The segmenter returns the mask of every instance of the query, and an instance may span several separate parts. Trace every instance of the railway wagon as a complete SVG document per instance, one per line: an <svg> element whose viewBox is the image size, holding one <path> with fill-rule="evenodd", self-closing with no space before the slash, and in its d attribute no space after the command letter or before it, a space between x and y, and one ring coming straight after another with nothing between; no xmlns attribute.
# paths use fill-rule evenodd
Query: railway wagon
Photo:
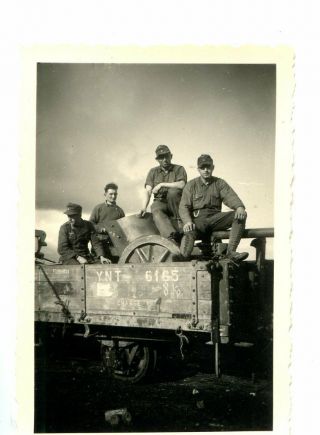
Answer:
<svg viewBox="0 0 320 435"><path fill-rule="evenodd" d="M272 340L272 325L273 261L265 258L266 237L273 237L273 229L262 229L246 230L244 237L253 239L251 244L256 250L255 260L235 264L222 255L226 245L221 241L229 237L229 231L218 231L208 245L202 244L195 246L191 261L179 261L179 250L176 244L158 235L150 215L144 220L131 216L109 223L108 229L110 248L117 263L108 265L96 264L74 265L46 264L44 257L37 248L35 272L35 317L36 331L51 328L63 332L67 328L69 333L94 338L101 343L102 357L108 371L113 377L131 382L138 382L153 371L156 365L158 351L176 347L181 359L191 347L208 346L212 349L215 373L219 375L221 369L219 355L221 346L257 346L262 340ZM38 232L38 240L44 244L45 235Z"/></svg>

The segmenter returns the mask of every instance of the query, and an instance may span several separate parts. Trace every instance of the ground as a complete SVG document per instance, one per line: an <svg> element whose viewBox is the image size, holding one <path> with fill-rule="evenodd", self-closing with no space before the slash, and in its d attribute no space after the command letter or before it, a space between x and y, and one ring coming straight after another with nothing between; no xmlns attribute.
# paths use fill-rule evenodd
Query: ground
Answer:
<svg viewBox="0 0 320 435"><path fill-rule="evenodd" d="M177 355L160 360L160 366L154 378L142 384L134 385L120 382L108 377L100 361L96 347L92 343L86 342L79 349L79 345L57 349L40 346L36 348L35 379L35 432L154 432L264 430L272 430L272 383L270 373L263 371L254 375L249 367L252 355L244 350L233 352L232 357L222 354L222 363L225 369L224 373L218 378L214 375L210 364L203 363L206 358L187 357L184 362L178 360ZM105 419L105 411L126 408L132 418L130 423L113 425Z"/></svg>

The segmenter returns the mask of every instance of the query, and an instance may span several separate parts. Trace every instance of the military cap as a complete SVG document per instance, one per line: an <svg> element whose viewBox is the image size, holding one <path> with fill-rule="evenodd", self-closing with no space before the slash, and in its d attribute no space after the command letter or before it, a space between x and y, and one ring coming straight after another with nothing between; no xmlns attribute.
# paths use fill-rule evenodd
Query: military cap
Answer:
<svg viewBox="0 0 320 435"><path fill-rule="evenodd" d="M69 216L72 215L81 214L82 212L82 207L80 205L73 203L69 203L68 202L66 211L64 211L64 215L65 214Z"/></svg>
<svg viewBox="0 0 320 435"><path fill-rule="evenodd" d="M201 167L203 165L213 165L213 161L210 155L204 154L203 154L198 158L197 163L198 167Z"/></svg>
<svg viewBox="0 0 320 435"><path fill-rule="evenodd" d="M167 147L169 146L163 145L158 145L155 151L156 155L156 159L161 155L167 154L170 153L171 155L171 152L169 148Z"/></svg>

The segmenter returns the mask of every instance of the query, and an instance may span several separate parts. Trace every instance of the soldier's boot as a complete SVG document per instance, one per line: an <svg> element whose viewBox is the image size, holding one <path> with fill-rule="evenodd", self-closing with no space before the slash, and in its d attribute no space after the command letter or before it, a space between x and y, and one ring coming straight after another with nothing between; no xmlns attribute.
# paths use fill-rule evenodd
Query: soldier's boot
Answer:
<svg viewBox="0 0 320 435"><path fill-rule="evenodd" d="M173 232L168 236L168 240L169 240L175 244L175 245L179 247L179 233L177 232Z"/></svg>
<svg viewBox="0 0 320 435"><path fill-rule="evenodd" d="M180 251L181 255L184 260L189 260L190 257L193 249L194 243L196 239L195 231L191 231L184 234L181 241L180 247Z"/></svg>
<svg viewBox="0 0 320 435"><path fill-rule="evenodd" d="M227 258L235 262L239 262L244 260L250 255L246 252L241 253L237 253L236 250L240 242L242 234L243 234L245 227L245 219L244 221L240 221L236 219L236 220L233 221L231 229L228 247L226 258Z"/></svg>
<svg viewBox="0 0 320 435"><path fill-rule="evenodd" d="M227 253L226 258L227 258L235 262L239 262L244 260L250 255L247 252L239 253L235 251L231 251Z"/></svg>

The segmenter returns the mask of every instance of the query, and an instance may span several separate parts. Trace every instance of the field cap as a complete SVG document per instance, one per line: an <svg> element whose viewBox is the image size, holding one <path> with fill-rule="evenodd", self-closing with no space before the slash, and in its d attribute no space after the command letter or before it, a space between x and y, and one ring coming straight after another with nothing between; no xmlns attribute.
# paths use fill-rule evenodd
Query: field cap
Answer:
<svg viewBox="0 0 320 435"><path fill-rule="evenodd" d="M156 152L156 159L161 155L167 154L170 153L171 155L171 152L169 148L167 147L169 146L163 145L158 145L155 152Z"/></svg>
<svg viewBox="0 0 320 435"><path fill-rule="evenodd" d="M213 161L210 155L204 154L203 154L198 158L197 162L197 166L200 167L203 165L213 165Z"/></svg>
<svg viewBox="0 0 320 435"><path fill-rule="evenodd" d="M80 214L82 213L82 207L80 205L73 203L69 203L68 202L66 211L64 211L64 214L68 215L68 216Z"/></svg>

